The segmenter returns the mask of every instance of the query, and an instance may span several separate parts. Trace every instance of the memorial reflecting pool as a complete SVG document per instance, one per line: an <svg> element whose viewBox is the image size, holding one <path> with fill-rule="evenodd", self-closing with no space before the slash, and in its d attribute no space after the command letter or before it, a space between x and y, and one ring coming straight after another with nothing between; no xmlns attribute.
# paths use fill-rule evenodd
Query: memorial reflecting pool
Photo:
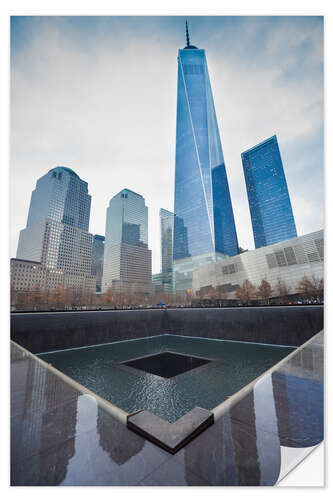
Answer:
<svg viewBox="0 0 333 500"><path fill-rule="evenodd" d="M39 357L108 401L129 413L144 409L170 422L174 422L197 405L210 411L293 351L294 347L266 345L256 343L238 342L169 335L152 337L48 353L40 353Z"/></svg>

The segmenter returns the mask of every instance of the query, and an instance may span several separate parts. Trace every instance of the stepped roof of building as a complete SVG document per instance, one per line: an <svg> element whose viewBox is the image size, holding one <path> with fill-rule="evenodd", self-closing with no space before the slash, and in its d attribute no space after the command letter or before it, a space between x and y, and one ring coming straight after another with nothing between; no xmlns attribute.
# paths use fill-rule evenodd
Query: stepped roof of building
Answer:
<svg viewBox="0 0 333 500"><path fill-rule="evenodd" d="M80 178L71 168L63 166L57 166L49 171L49 172L63 170L61 171L66 171L68 173L72 176L78 178Z"/></svg>

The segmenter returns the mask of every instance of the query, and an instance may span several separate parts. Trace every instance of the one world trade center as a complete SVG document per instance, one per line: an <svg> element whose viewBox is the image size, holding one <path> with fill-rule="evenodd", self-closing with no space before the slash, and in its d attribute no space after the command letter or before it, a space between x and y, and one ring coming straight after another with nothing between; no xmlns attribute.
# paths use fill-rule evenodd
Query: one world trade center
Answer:
<svg viewBox="0 0 333 500"><path fill-rule="evenodd" d="M186 46L178 52L178 82L177 107L175 186L174 209L173 272L174 288L176 292L191 289L192 271L201 266L225 257L238 254L238 244L233 212L221 143L205 54L205 51L190 44L187 23L186 24Z"/></svg>

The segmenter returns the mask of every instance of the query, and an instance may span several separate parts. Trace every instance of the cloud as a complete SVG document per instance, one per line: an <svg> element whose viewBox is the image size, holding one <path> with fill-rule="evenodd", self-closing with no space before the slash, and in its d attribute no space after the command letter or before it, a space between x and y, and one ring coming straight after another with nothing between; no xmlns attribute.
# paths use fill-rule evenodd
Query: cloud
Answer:
<svg viewBox="0 0 333 500"><path fill-rule="evenodd" d="M149 245L153 251L153 272L159 272L159 208L173 209L176 108L177 63L176 32L183 20L171 17L159 18L57 18L20 18L13 29L11 88L11 229L12 255L15 255L19 230L25 227L31 192L38 178L57 165L68 165L89 183L92 205L90 231L104 235L106 209L110 199L125 186L143 195L149 208ZM190 19L192 41L201 30L205 44L240 245L253 248L252 232L240 156L241 152L277 132L298 228L308 232L321 228L322 194L322 139L320 132L322 125L322 23L319 18L277 18L275 23L271 18L219 18ZM303 210L305 200L317 213L317 217L310 217L310 209ZM310 188L315 182L318 188L315 193ZM220 29L209 30L211 24ZM317 173L313 168L314 161L317 165Z"/></svg>

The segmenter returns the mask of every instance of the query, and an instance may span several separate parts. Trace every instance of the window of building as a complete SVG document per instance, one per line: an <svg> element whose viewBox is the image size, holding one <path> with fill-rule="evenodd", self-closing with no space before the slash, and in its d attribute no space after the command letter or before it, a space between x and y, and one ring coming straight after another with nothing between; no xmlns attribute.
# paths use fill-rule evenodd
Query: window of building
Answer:
<svg viewBox="0 0 333 500"><path fill-rule="evenodd" d="M278 252L274 252L277 262L278 266L281 267L286 266L287 264L283 251L276 251Z"/></svg>
<svg viewBox="0 0 333 500"><path fill-rule="evenodd" d="M272 254L267 254L265 255L268 267L271 268L276 268L278 265L275 256L273 252Z"/></svg>
<svg viewBox="0 0 333 500"><path fill-rule="evenodd" d="M292 265L297 264L295 253L292 247L286 247L285 249L284 247L284 252L288 265Z"/></svg>

